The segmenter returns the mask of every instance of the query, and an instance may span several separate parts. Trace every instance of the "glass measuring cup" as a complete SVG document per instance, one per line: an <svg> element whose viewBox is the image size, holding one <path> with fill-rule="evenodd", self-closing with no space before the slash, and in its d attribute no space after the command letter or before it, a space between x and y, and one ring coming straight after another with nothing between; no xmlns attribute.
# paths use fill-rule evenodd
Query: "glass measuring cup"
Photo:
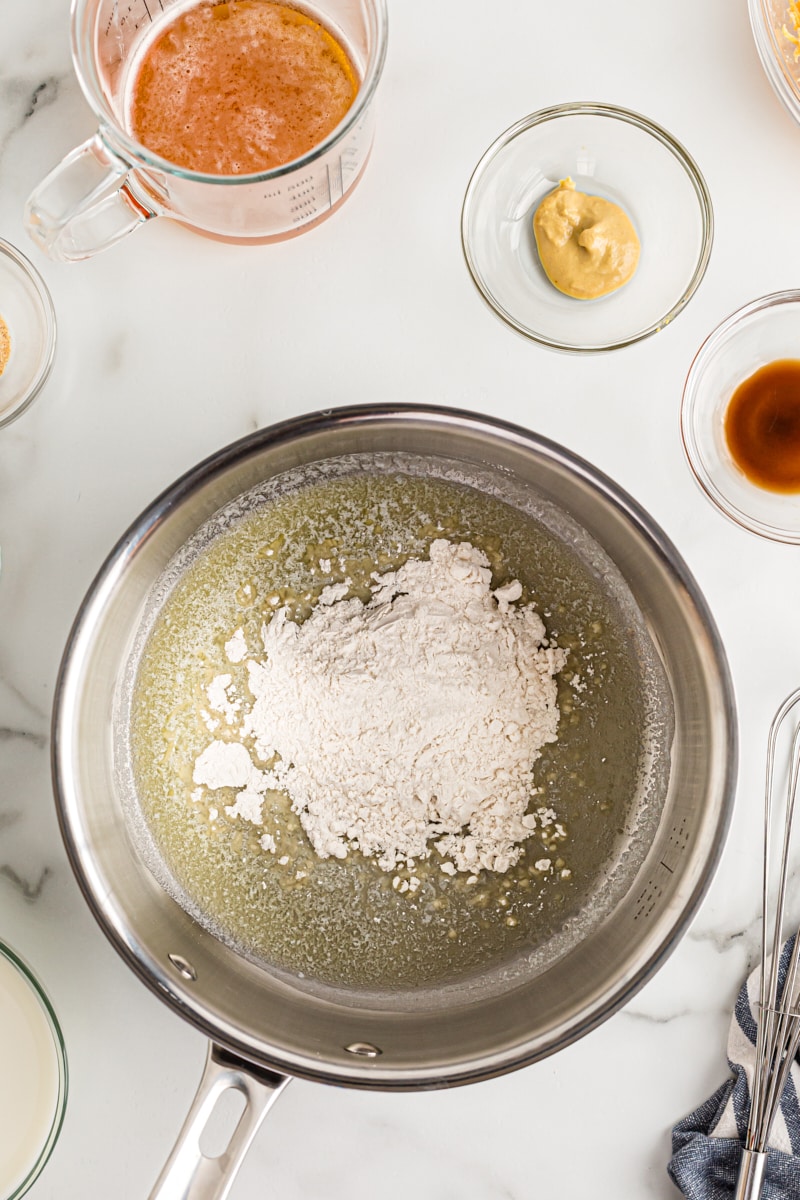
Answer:
<svg viewBox="0 0 800 1200"><path fill-rule="evenodd" d="M25 205L25 225L32 239L51 259L77 261L108 247L154 216L170 216L200 233L235 242L262 242L286 238L317 224L341 204L361 174L371 147L374 118L373 97L383 68L387 35L386 0L317 0L301 10L327 28L348 53L359 78L359 91L342 121L324 140L303 156L277 168L251 175L210 175L178 167L146 149L129 133L126 114L130 87L143 48L158 29L199 0L137 0L71 0L72 57L78 80L99 124L96 134L66 156L32 192Z"/></svg>

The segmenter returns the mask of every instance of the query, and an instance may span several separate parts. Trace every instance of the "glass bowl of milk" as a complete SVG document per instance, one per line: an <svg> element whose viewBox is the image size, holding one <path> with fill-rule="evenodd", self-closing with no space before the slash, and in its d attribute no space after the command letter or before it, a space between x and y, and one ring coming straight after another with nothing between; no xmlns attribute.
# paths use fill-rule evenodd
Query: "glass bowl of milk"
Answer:
<svg viewBox="0 0 800 1200"><path fill-rule="evenodd" d="M0 1200L19 1200L39 1176L56 1143L64 1117L68 1083L67 1061L62 1033L49 999L32 971L13 949L0 942L0 1113Z"/></svg>

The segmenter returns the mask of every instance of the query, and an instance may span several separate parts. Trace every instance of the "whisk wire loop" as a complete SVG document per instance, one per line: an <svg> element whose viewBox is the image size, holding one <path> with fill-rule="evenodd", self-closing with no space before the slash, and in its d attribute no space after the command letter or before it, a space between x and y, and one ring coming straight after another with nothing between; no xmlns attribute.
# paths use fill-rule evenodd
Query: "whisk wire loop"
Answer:
<svg viewBox="0 0 800 1200"><path fill-rule="evenodd" d="M770 1036L767 1046L769 1051L769 1086L766 1092L762 1122L763 1128L759 1138L760 1148L766 1150L774 1121L787 1082L800 1037L797 1018L794 1014L800 953L800 938L795 937L783 987L779 995L779 965L784 939L784 914L787 892L792 829L800 772L800 726L793 732L779 882L773 936L768 1005L770 1010L767 1025Z"/></svg>
<svg viewBox="0 0 800 1200"><path fill-rule="evenodd" d="M764 855L763 859L761 967L759 989L759 1019L757 1031L755 1067L745 1148L747 1152L766 1153L770 1135L800 1042L800 1010L798 1006L798 985L800 981L800 930L795 936L782 988L779 984L782 951L785 941L784 931L793 825L800 778L800 723L793 728L783 811L783 830L780 842L780 860L774 904L771 893L774 875L773 854L773 826L775 822L777 744L785 721L800 702L800 689L796 689L786 699L776 713L770 726L767 749L764 815Z"/></svg>

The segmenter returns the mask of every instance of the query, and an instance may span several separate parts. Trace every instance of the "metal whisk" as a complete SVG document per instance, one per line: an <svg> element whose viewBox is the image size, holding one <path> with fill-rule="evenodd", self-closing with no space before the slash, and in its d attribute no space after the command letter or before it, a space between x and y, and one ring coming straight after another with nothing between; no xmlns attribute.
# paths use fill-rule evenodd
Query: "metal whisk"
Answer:
<svg viewBox="0 0 800 1200"><path fill-rule="evenodd" d="M770 727L767 750L764 823L764 857L762 895L762 933L759 1008L754 1075L748 1125L734 1200L757 1200L762 1194L770 1135L800 1042L800 931L796 932L782 988L779 987L779 965L785 940L784 925L792 827L800 773L800 724L798 720L800 693L799 688L789 695L775 714ZM776 748L784 722L790 719L795 722L791 737L791 752L783 805L783 832L780 842L780 863L776 892L771 899L774 870L772 844L776 802Z"/></svg>

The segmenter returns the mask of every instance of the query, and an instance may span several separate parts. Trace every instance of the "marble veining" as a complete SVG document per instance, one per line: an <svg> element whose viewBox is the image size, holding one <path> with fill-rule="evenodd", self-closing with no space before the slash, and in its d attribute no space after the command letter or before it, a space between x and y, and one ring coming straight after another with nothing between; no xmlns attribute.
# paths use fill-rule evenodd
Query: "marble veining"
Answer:
<svg viewBox="0 0 800 1200"><path fill-rule="evenodd" d="M30 78L18 76L0 80L0 109L4 115L0 127L0 157L9 141L15 134L20 133L27 121L40 111L57 103L60 89L60 81L54 75L40 82L32 82Z"/></svg>
<svg viewBox="0 0 800 1200"><path fill-rule="evenodd" d="M42 867L37 880L27 879L18 874L16 870L7 864L1 864L0 873L23 897L27 901L33 903L40 898L47 880L52 873L49 867Z"/></svg>
<svg viewBox="0 0 800 1200"><path fill-rule="evenodd" d="M17 684L12 678L11 665L4 665L0 658L0 712L7 705L17 718L13 726L1 727L7 737L22 737L37 738L41 736L33 731L22 727L22 719L33 717L40 723L45 724L49 721L49 713L42 708L38 707L25 688ZM3 577L0 572L0 586L3 582Z"/></svg>
<svg viewBox="0 0 800 1200"><path fill-rule="evenodd" d="M58 99L59 82L56 78L51 77L38 84L34 89L30 97L29 105L24 114L25 120L33 116L37 108L43 108L56 103Z"/></svg>
<svg viewBox="0 0 800 1200"><path fill-rule="evenodd" d="M46 747L47 743L47 738L43 735L27 729L16 729L0 726L0 742L7 741L14 739L23 739L39 749Z"/></svg>

